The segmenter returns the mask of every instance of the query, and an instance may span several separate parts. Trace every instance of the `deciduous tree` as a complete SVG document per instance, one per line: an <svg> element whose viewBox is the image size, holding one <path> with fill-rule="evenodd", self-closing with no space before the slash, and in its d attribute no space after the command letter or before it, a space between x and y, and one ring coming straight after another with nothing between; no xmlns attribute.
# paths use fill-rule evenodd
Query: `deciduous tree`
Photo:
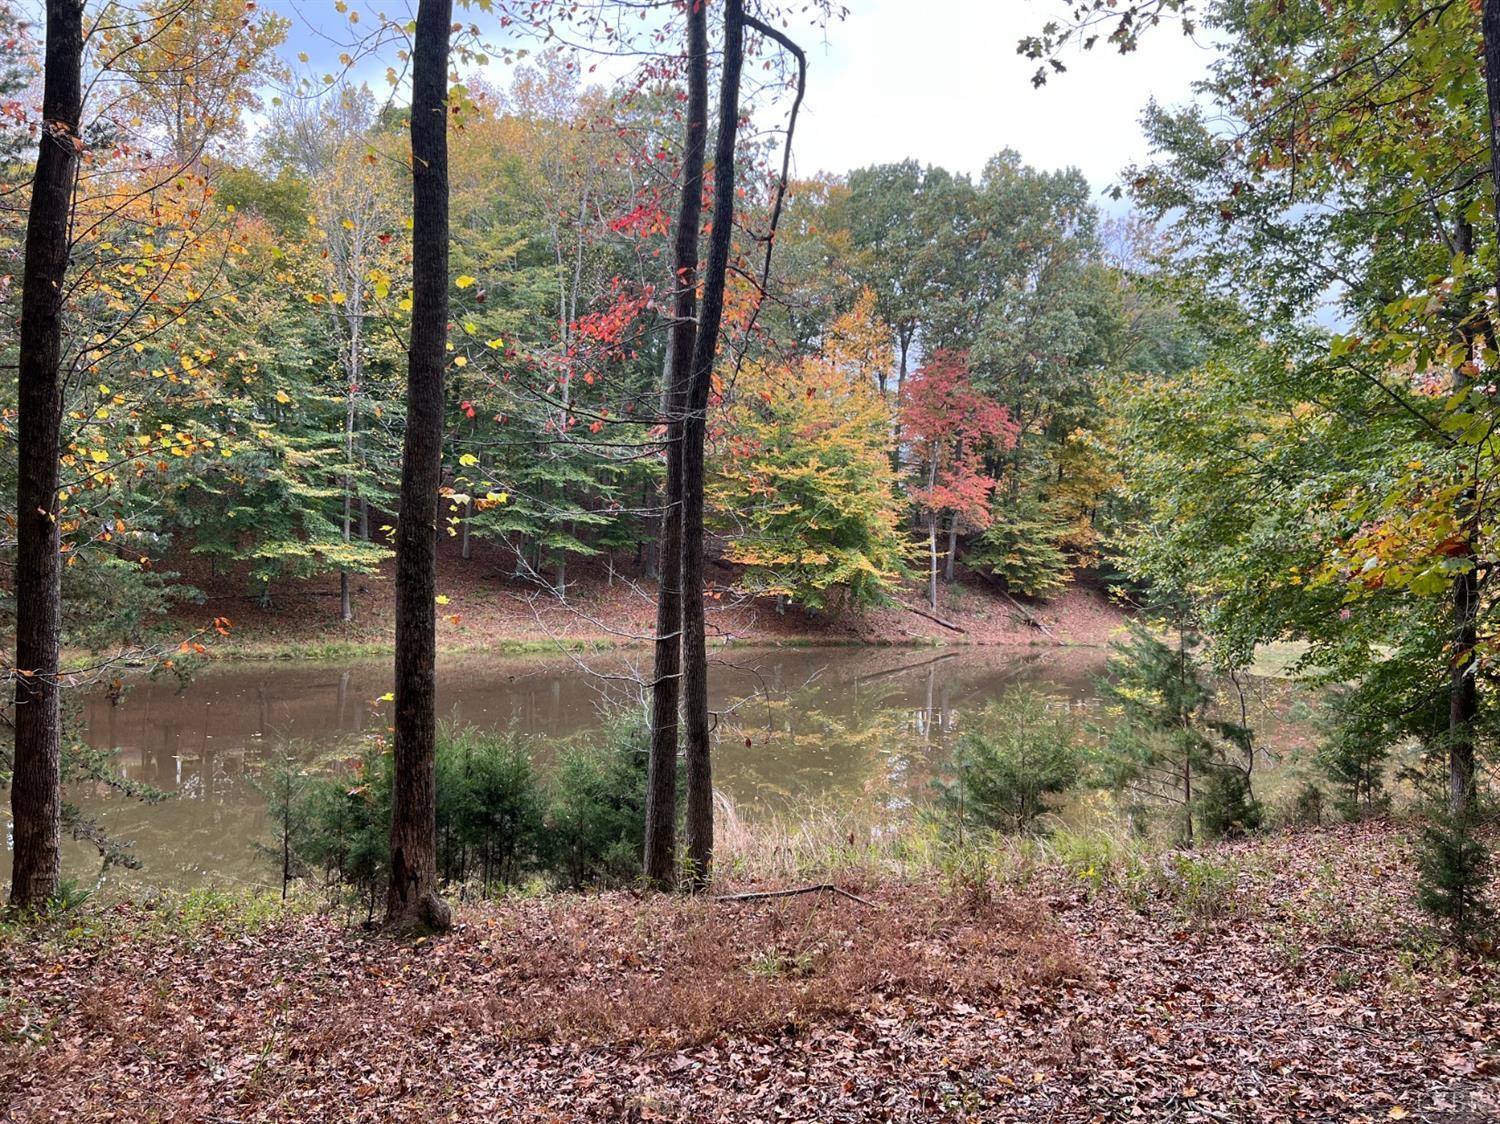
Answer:
<svg viewBox="0 0 1500 1124"><path fill-rule="evenodd" d="M420 0L413 49L411 132L413 275L406 420L397 539L395 697L390 866L386 921L391 927L445 929L451 925L451 909L438 893L436 849L435 741L436 617L436 550L439 488L441 484L445 370L447 362L449 200L448 195L448 76L452 0Z"/></svg>

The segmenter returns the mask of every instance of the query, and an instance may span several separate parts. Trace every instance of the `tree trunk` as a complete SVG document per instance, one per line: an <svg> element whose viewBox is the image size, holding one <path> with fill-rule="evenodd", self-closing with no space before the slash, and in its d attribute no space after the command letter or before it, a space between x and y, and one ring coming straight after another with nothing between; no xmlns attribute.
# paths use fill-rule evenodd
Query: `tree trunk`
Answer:
<svg viewBox="0 0 1500 1124"><path fill-rule="evenodd" d="M951 584L955 581L955 567L957 547L958 527L958 517L955 513L950 515L948 533L948 540L947 553L944 564L944 579L946 583Z"/></svg>
<svg viewBox="0 0 1500 1124"><path fill-rule="evenodd" d="M354 523L354 472L356 421L356 398L362 382L362 310L363 258L356 247L346 303L346 317L349 351L347 369L345 428L345 471L343 479L342 539L346 547L351 543ZM345 567L340 569L340 613L342 623L353 621L352 601L349 570Z"/></svg>
<svg viewBox="0 0 1500 1124"><path fill-rule="evenodd" d="M397 537L394 762L391 819L391 851L386 924L397 929L448 929L452 914L437 889L434 757L435 743L435 560L441 456L448 287L447 76L452 0L419 0L413 55L411 134L413 193L413 276L406 421Z"/></svg>
<svg viewBox="0 0 1500 1124"><path fill-rule="evenodd" d="M713 850L713 796L707 685L708 672L703 593L706 416L722 319L726 278L733 241L735 186L735 149L739 119L739 86L743 54L743 0L725 0L725 30L715 152L713 212L697 335L695 339L688 409L683 428L682 527L682 682L687 790L686 825L686 857L691 885L701 889L711 881Z"/></svg>
<svg viewBox="0 0 1500 1124"><path fill-rule="evenodd" d="M12 907L40 907L56 894L61 872L60 705L58 675L61 608L61 574L57 500L62 409L61 360L63 294L70 247L69 238L81 116L82 4L79 0L48 0L46 8L43 128L32 191L24 251L18 380L17 552L14 585L16 613L14 767L12 783L13 851Z"/></svg>
<svg viewBox="0 0 1500 1124"><path fill-rule="evenodd" d="M1183 782L1184 786L1185 838L1186 849L1193 849L1195 845L1193 814L1193 794L1191 757L1185 757L1184 762Z"/></svg>
<svg viewBox="0 0 1500 1124"><path fill-rule="evenodd" d="M901 407L908 370L909 354L912 337L909 332L902 330L897 333L899 360L896 387L896 400L892 415L893 443L891 453L892 470L899 476L902 469L901 424Z"/></svg>
<svg viewBox="0 0 1500 1124"><path fill-rule="evenodd" d="M935 612L938 606L938 550L937 546L938 526L938 515L934 512L929 517L929 569L928 598L930 606Z"/></svg>
<svg viewBox="0 0 1500 1124"><path fill-rule="evenodd" d="M938 514L934 509L929 516L928 532L929 546L929 569L928 598L930 607L936 612L938 604L938 561L937 538ZM928 483L929 492L935 488L938 470L939 446L935 442L932 447Z"/></svg>
<svg viewBox="0 0 1500 1124"><path fill-rule="evenodd" d="M1450 674L1449 743L1449 801L1453 813L1470 812L1476 799L1474 725L1478 712L1476 647L1478 636L1479 598L1477 564L1473 543L1477 530L1476 498L1472 488L1465 496L1461 522L1466 529L1470 568L1456 577L1453 590L1454 659ZM1482 29L1488 116L1487 138L1491 176L1491 217L1496 235L1500 239L1500 0L1483 0ZM1469 359L1474 362L1485 341L1468 337ZM1454 390L1467 385L1469 377L1460 371L1454 374ZM1500 261L1496 261L1497 285L1500 285Z"/></svg>
<svg viewBox="0 0 1500 1124"><path fill-rule="evenodd" d="M344 545L348 546L354 539L354 397L357 385L357 365L350 371L350 385L344 403L344 476ZM346 623L354 619L354 603L350 596L350 571L346 565L339 572L339 619ZM351 355L359 348L359 339L355 335L350 342Z"/></svg>
<svg viewBox="0 0 1500 1124"><path fill-rule="evenodd" d="M667 432L662 522L657 558L659 577L651 709L651 744L648 765L644 870L648 882L664 888L676 882L677 767L681 656L681 545L682 417L690 379L696 332L696 296L699 230L701 225L707 106L707 29L705 4L690 5L687 14L688 55L687 62L688 99L681 189L675 232L673 321L663 379L662 403Z"/></svg>

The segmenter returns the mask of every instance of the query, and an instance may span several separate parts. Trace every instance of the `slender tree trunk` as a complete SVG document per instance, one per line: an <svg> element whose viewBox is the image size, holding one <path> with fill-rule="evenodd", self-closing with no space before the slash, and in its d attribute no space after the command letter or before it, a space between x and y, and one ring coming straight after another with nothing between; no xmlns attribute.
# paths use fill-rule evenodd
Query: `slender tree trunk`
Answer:
<svg viewBox="0 0 1500 1124"><path fill-rule="evenodd" d="M346 315L348 326L349 353L347 371L345 430L345 471L343 479L342 539L346 547L351 543L354 521L354 469L356 418L356 399L362 380L362 292L363 276L362 257L356 252L350 281ZM353 620L350 574L346 566L340 569L340 620L346 623Z"/></svg>
<svg viewBox="0 0 1500 1124"><path fill-rule="evenodd" d="M944 581L949 584L954 583L958 532L958 520L957 513L952 513L949 519L947 552L944 564Z"/></svg>
<svg viewBox="0 0 1500 1124"><path fill-rule="evenodd" d="M929 569L928 598L930 607L935 611L938 606L938 575L939 571L937 542L938 538L938 518L935 512L929 516Z"/></svg>
<svg viewBox="0 0 1500 1124"><path fill-rule="evenodd" d="M935 611L938 605L938 557L937 540L938 514L934 509L929 516L928 530L929 548L929 568L928 599L931 608ZM938 470L939 447L935 442L932 448L928 484L929 491L935 488Z"/></svg>
<svg viewBox="0 0 1500 1124"><path fill-rule="evenodd" d="M703 586L706 417L723 311L725 286L733 240L735 185L735 150L739 120L739 87L743 55L743 0L725 0L725 28L715 154L712 228L706 263L687 414L683 427L682 526L682 681L687 791L686 824L686 856L692 887L701 889L711 881L713 852L713 795L708 704L708 683Z"/></svg>
<svg viewBox="0 0 1500 1124"><path fill-rule="evenodd" d="M660 577L657 562L658 540L649 534L642 534L637 543L635 562L643 577L649 580L655 580ZM654 493L649 480L642 480L641 511L645 514L651 507Z"/></svg>
<svg viewBox="0 0 1500 1124"><path fill-rule="evenodd" d="M14 762L12 797L14 848L10 903L17 907L40 907L56 894L61 872L60 705L58 675L61 609L58 497L62 382L60 373L64 282L67 268L81 110L82 4L79 0L48 0L46 8L43 126L25 239L18 381L17 551L14 584L16 614Z"/></svg>
<svg viewBox="0 0 1500 1124"><path fill-rule="evenodd" d="M413 275L406 425L397 537L394 759L391 822L391 855L386 920L391 927L448 929L452 913L437 888L434 757L435 747L435 562L441 453L448 287L447 76L452 0L419 0L413 56L411 132L413 188Z"/></svg>
<svg viewBox="0 0 1500 1124"><path fill-rule="evenodd" d="M1190 757L1185 757L1184 764L1183 781L1184 785L1185 839L1186 848L1191 849L1195 846L1192 802L1193 798L1192 769Z"/></svg>
<svg viewBox="0 0 1500 1124"><path fill-rule="evenodd" d="M687 11L687 103L682 179L675 233L673 321L663 379L662 407L666 425L666 462L661 529L657 559L659 575L654 668L651 698L651 744L648 765L644 870L648 882L665 888L676 882L677 773L682 621L681 541L682 417L687 396L696 334L696 294L706 139L707 93L707 29L705 4L694 4Z"/></svg>

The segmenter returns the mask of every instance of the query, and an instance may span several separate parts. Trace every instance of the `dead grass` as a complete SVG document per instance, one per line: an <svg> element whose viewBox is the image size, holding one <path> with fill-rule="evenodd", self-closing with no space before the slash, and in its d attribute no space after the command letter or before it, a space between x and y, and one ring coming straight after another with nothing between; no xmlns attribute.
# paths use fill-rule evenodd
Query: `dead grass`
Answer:
<svg viewBox="0 0 1500 1124"><path fill-rule="evenodd" d="M608 1043L630 1040L675 1047L704 1042L724 1033L768 1033L845 1015L886 995L920 996L937 1000L966 995L972 1003L1052 987L1083 974L1070 943L1043 913L1008 902L969 912L931 891L904 889L875 896L873 910L839 898L811 895L760 902L654 900L624 917L618 909L554 909L544 928L511 929L502 941L518 959L479 1007L487 1028L520 1038Z"/></svg>

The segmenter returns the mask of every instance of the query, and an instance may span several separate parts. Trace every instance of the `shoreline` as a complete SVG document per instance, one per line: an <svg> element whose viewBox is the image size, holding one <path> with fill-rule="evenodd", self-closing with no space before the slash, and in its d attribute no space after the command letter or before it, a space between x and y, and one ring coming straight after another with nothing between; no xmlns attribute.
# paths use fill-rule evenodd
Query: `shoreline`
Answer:
<svg viewBox="0 0 1500 1124"><path fill-rule="evenodd" d="M979 575L961 572L957 581L941 587L935 613L916 588L904 588L886 605L823 615L765 597L731 597L738 575L733 567L717 563L708 578L709 647L987 648L1104 647L1130 617L1084 574L1053 600L1021 602ZM575 565L565 603L517 580L499 567L500 559L476 550L470 560L440 551L437 639L439 655L484 654L515 656L638 650L649 647L655 628L655 581L611 567ZM183 573L181 582L202 595L173 612L170 624L188 634L215 618L229 618L231 631L205 654L213 662L373 658L394 653L393 575L384 571L356 578L353 621L339 620L336 575L283 583L273 588L269 605L247 591L243 574Z"/></svg>

